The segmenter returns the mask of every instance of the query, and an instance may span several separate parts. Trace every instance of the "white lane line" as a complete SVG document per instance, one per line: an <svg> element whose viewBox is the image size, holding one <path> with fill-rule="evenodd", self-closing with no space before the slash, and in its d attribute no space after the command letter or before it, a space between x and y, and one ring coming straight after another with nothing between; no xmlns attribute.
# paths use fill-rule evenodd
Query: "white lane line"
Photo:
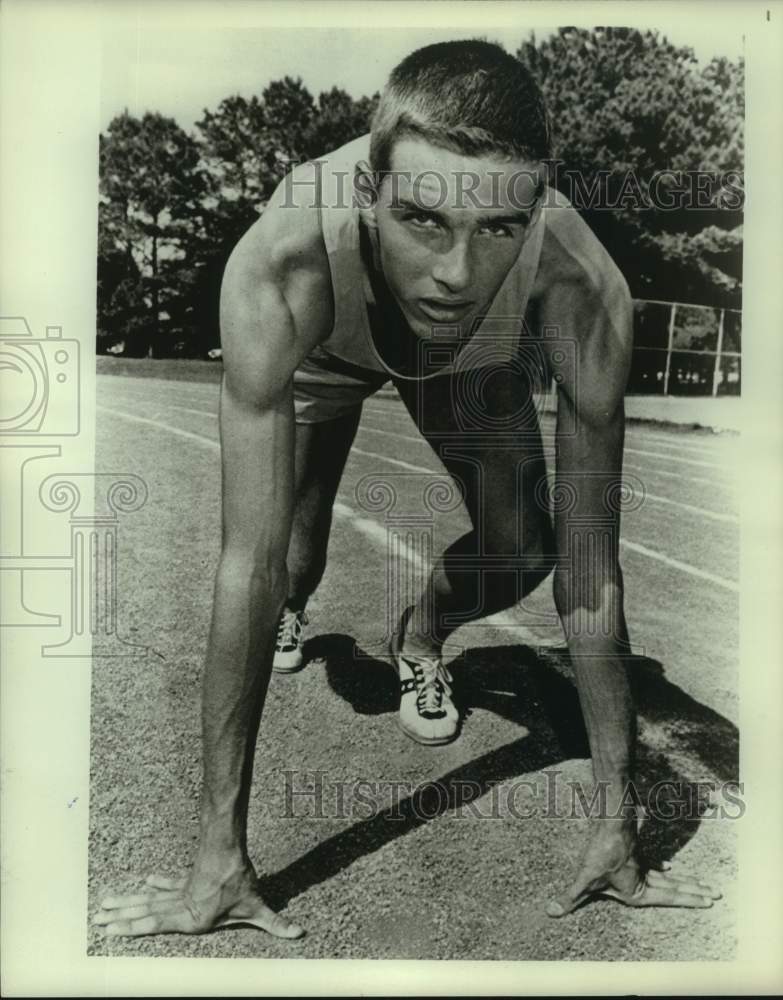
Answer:
<svg viewBox="0 0 783 1000"><path fill-rule="evenodd" d="M207 416L217 420L218 415L216 412L194 409L177 405L162 402L154 400L153 402L159 407L169 410L173 410L186 413ZM130 402L128 399L124 402Z"/></svg>
<svg viewBox="0 0 783 1000"><path fill-rule="evenodd" d="M685 425L672 425L676 428L683 427L682 431L675 428L669 436L658 429L653 429L634 423L631 419L628 423L628 433L668 443L675 443L681 447L698 448L704 446L718 448L725 445L729 446L736 441L736 436L730 432L725 436L721 433L715 433L713 437L702 431L702 440L697 443L677 439L685 434L694 433ZM396 399L384 399L375 395L370 402L366 402L364 408L365 412L374 412L387 417L391 412L397 412L407 416L407 411L401 401ZM542 422L554 422L557 414L551 410L545 409L539 411L539 417Z"/></svg>
<svg viewBox="0 0 783 1000"><path fill-rule="evenodd" d="M428 445L428 443L423 436L408 435L396 432L387 431L364 424L360 422L359 431L366 431L378 434L384 436L409 442Z"/></svg>
<svg viewBox="0 0 783 1000"><path fill-rule="evenodd" d="M110 382L119 383L125 386L138 385L145 387L153 387L159 385L169 387L173 386L180 387L185 391L192 390L198 394L201 390L208 391L219 391L221 380L209 381L203 381L192 379L175 379L159 378L153 375L147 376L123 376L97 372L97 378L109 384Z"/></svg>
<svg viewBox="0 0 783 1000"><path fill-rule="evenodd" d="M377 458L388 463L416 472L422 472L430 474L444 473L440 470L424 467L386 456L377 455L376 453L365 451L352 445L351 453L355 453L366 457Z"/></svg>
<svg viewBox="0 0 783 1000"><path fill-rule="evenodd" d="M636 470L644 474L641 478L645 488L645 497L655 502L677 507L697 515L721 522L739 524L739 516L735 514L719 511L654 493L647 490L647 481L649 477L662 476L669 478L674 478L689 484L700 484L708 488L712 493L720 489L731 490L735 489L735 484L731 482L723 484L710 480L680 473L674 473L645 465L624 461L623 470ZM554 452L545 449L546 464L551 468L555 462Z"/></svg>
<svg viewBox="0 0 783 1000"><path fill-rule="evenodd" d="M629 447L625 445L625 452L691 465L703 467L720 469L726 473L728 463L724 462L713 462L657 452L651 452L646 450Z"/></svg>
<svg viewBox="0 0 783 1000"><path fill-rule="evenodd" d="M386 551L388 539L387 529L379 523L358 515L349 507L339 501L334 501L333 512L348 519L353 527ZM179 436L194 440L213 449L219 449L219 442L201 435L184 431L161 422L154 418L145 418L103 406L97 406L99 410L136 422L155 426ZM483 619L484 623L498 627L513 628L515 633L530 643L540 645L547 643L518 621L510 612L504 611ZM422 576L429 571L415 551L405 544L398 541L396 549ZM408 466L417 471L422 471L420 466ZM425 469L426 473L433 471Z"/></svg>
<svg viewBox="0 0 783 1000"><path fill-rule="evenodd" d="M688 473L665 470L654 464L640 464L636 462L629 461L624 457L623 468L637 470L644 473L648 476L658 476L677 480L689 484L696 484L706 487L711 491L723 491L734 492L737 488L737 482L732 478L720 480L704 478ZM555 457L554 452L545 441L545 456L548 464L553 464Z"/></svg>
<svg viewBox="0 0 783 1000"><path fill-rule="evenodd" d="M689 574L709 581L735 592L739 592L739 587L736 583L660 553L645 546L621 538L620 544L626 548ZM125 413L106 406L97 406L99 410L116 415L135 422L154 426L179 436L196 441L211 448L219 449L219 442L201 435L175 428L158 420ZM394 461L394 464L402 464L416 471L424 471L432 474L437 471ZM390 461L387 457L362 451L361 454L376 458L383 461ZM384 529L372 522L367 522L376 526L382 532L385 544L386 534ZM351 510L341 504L342 510ZM513 626L522 628L514 621ZM369 519L359 519L363 522Z"/></svg>
<svg viewBox="0 0 783 1000"><path fill-rule="evenodd" d="M646 497L655 502L677 507L697 515L706 517L719 522L738 523L738 519L735 515L718 512L652 493L646 491ZM360 426L360 430L366 430L386 436L412 442L423 444L427 443L423 438L399 434L365 426ZM434 472L439 471L430 469L387 456L384 461L415 472ZM206 416L216 419L218 414L207 411L193 409L171 404L162 404L165 408L182 412ZM373 453L365 451L354 446L352 450L361 455L368 457L379 457ZM139 420L150 419L133 417ZM180 433L187 435L186 430Z"/></svg>
<svg viewBox="0 0 783 1000"><path fill-rule="evenodd" d="M739 519L735 515L719 512L645 491L645 496L650 500L679 508L694 514L722 522L737 523ZM368 431L388 437L421 444L428 444L423 437L416 437L383 430L376 428L360 425L359 431ZM374 457L379 457L372 453L364 452L354 446L353 450L360 454L364 454ZM545 457L550 464L555 456L548 453ZM415 471L434 471L423 469L419 467L413 467ZM688 481L692 481L692 477L681 477Z"/></svg>
<svg viewBox="0 0 783 1000"><path fill-rule="evenodd" d="M665 444L671 447L709 454L716 455L723 451L730 451L738 443L734 440L723 442L690 442L679 440L676 431L670 437L658 434L650 434L637 429L628 429L628 436L637 439L648 441L654 444Z"/></svg>
<svg viewBox="0 0 783 1000"><path fill-rule="evenodd" d="M658 495L647 493L649 497L657 502L677 506L694 513L698 513L715 520L738 523L738 518L734 515L721 513ZM714 481L650 467L626 462L625 467L687 482L714 487ZM394 439L421 444L428 444L423 437L387 431L364 424L360 424L359 430L383 435ZM157 403L165 408L195 415L209 416L217 420L218 413L186 407L168 403ZM547 452L547 460L551 461L552 456ZM422 471L418 466L412 471ZM358 453L362 453L359 449L355 448ZM402 467L407 467L404 462Z"/></svg>
<svg viewBox="0 0 783 1000"><path fill-rule="evenodd" d="M644 465L628 462L624 462L624 467L644 471L649 473L679 480L688 483L696 483L713 488L734 488L734 483L730 480L724 483L719 483L718 481L661 469L654 466ZM383 430L361 422L358 429L409 442L423 444L427 443L423 437ZM554 453L545 447L546 460L550 463L554 458ZM665 502L674 503L678 502L667 498ZM733 519L733 515L725 515L728 519ZM708 516L717 512L706 512ZM724 515L716 515L722 518Z"/></svg>
<svg viewBox="0 0 783 1000"><path fill-rule="evenodd" d="M723 462L714 463L693 461L690 457L689 452L718 457L718 445L705 448L700 444L689 442L677 441L660 434L648 434L641 430L631 429L628 433L628 439L640 444L649 441L664 443L673 449L687 449L688 458L680 458L653 452L638 451L627 444L624 451L666 458L676 461L688 462L692 464L699 464L724 470L727 463ZM196 401L201 402L206 393L214 394L216 401L219 394L219 384L205 383L193 383L187 382L187 389L204 389L204 394ZM164 407L192 414L209 414L209 411L203 411L173 404L161 403ZM422 440L405 435L383 432L367 425L365 429L372 430L405 440ZM365 406L365 412L375 413L380 416L387 416L389 407L380 409L370 406ZM181 384L173 380L161 380L169 387ZM396 409L401 417L407 416L407 411L398 409L400 404L396 404ZM691 477L691 482L706 482ZM145 386L152 388L150 383L146 381ZM121 388L127 388L132 392L129 385L125 385ZM669 474L676 478L678 474Z"/></svg>
<svg viewBox="0 0 783 1000"><path fill-rule="evenodd" d="M388 554L388 532L385 526L371 519L357 515L351 507L336 500L333 506L334 513L348 520L353 528L365 536L378 548ZM509 609L481 619L482 623L496 627L512 629L528 643L538 645L559 644L562 640L562 636L557 642L553 639L543 640L520 622ZM422 581L424 576L429 574L431 567L424 564L418 553L399 539L395 539L395 552L400 554L406 562L413 566Z"/></svg>
<svg viewBox="0 0 783 1000"><path fill-rule="evenodd" d="M733 592L738 593L740 588L737 583L684 562L672 558L638 543L621 538L620 544L629 550L648 557L689 574L709 581Z"/></svg>
<svg viewBox="0 0 783 1000"><path fill-rule="evenodd" d="M125 403L138 405L140 398L150 405L160 405L169 408L176 408L175 404L163 402L160 397L160 393L153 393L142 396L138 393L133 392L123 394L121 390L120 392L111 392L112 397L120 400ZM190 397L184 394L178 393L174 396L180 403L197 404L203 404L214 400L215 408L215 413L219 402L219 394L216 393L213 397L201 396L195 397ZM164 398L172 398L172 393L167 391Z"/></svg>
<svg viewBox="0 0 783 1000"><path fill-rule="evenodd" d="M631 452L637 454L660 459L709 468L715 468L726 472L726 466L732 463L723 461L715 462L695 458L688 455L676 456L672 454L653 452L633 447L626 444L625 453ZM388 413L366 406L364 411L388 418ZM677 448L676 443L672 442L670 447ZM640 437L648 439L646 435L640 434ZM407 411L405 411L401 416L407 415ZM644 441L638 441L641 445Z"/></svg>
<svg viewBox="0 0 783 1000"><path fill-rule="evenodd" d="M420 443L424 443L424 439L420 437L387 431L364 424L360 424L360 430L367 430L394 438ZM193 414L217 416L216 412L190 408L170 403L162 402L158 404L166 408ZM687 448L699 450L701 446L690 443L669 441L663 436L655 435L654 440L670 444L674 448ZM646 435L642 433L632 435L647 440L653 439L653 435ZM382 412L365 406L365 412L375 412L380 416ZM676 473L669 473L675 477L688 479ZM715 467L724 468L723 463L715 463ZM707 482L703 480L691 479L690 481ZM655 453L639 452L643 454L657 454ZM406 412L400 416L406 416ZM627 446L626 451L630 450Z"/></svg>
<svg viewBox="0 0 783 1000"><path fill-rule="evenodd" d="M717 521L738 524L740 519L735 515L720 512L679 501L655 494L645 490L645 498L655 502L678 507L691 513Z"/></svg>
<svg viewBox="0 0 783 1000"><path fill-rule="evenodd" d="M101 405L97 405L97 410L119 416L134 422L151 425L167 431L178 436L195 441L198 443L219 449L220 445L219 441L205 436L177 428L153 418L143 417Z"/></svg>
<svg viewBox="0 0 783 1000"><path fill-rule="evenodd" d="M659 458L666 460L707 467L720 469L725 471L726 467L726 463L722 462L714 462L699 460L689 457L669 455L657 452L651 452L630 447L625 445L625 452L631 452L636 454ZM369 425L362 424L365 429L394 436L403 437L408 440L418 440L411 436L401 435L386 431L382 431Z"/></svg>
<svg viewBox="0 0 783 1000"><path fill-rule="evenodd" d="M125 395L127 402L137 402L141 397L149 402L156 401L163 392L169 398L174 393L177 400L188 402L204 403L214 399L216 405L219 398L219 385L215 385L212 392L196 393L191 395L186 391L178 390L177 386L184 385L190 386L194 384L161 380L153 380L162 384L145 383L144 387L152 391L144 393L135 390L126 382L120 386L106 385L102 383L99 386L99 393L105 392L117 397Z"/></svg>
<svg viewBox="0 0 783 1000"><path fill-rule="evenodd" d="M218 415L216 412L184 407L178 405L162 403L163 404L158 404L164 406L164 408L192 414L197 414L211 417L217 419Z"/></svg>
<svg viewBox="0 0 783 1000"><path fill-rule="evenodd" d="M624 467L641 471L653 475L658 475L663 477L676 479L688 483L693 483L703 485L713 490L717 489L730 490L736 489L736 484L731 480L720 482L695 476L678 473L654 467L624 461Z"/></svg>
<svg viewBox="0 0 783 1000"><path fill-rule="evenodd" d="M621 537L620 545L655 560L693 576L710 581L735 592L739 592L739 585L735 582L677 559L672 558L661 552L649 548L639 543L632 542ZM380 461L392 461L382 455L369 452L359 452L362 454ZM433 473L437 470L429 469L423 469L419 467L419 471Z"/></svg>

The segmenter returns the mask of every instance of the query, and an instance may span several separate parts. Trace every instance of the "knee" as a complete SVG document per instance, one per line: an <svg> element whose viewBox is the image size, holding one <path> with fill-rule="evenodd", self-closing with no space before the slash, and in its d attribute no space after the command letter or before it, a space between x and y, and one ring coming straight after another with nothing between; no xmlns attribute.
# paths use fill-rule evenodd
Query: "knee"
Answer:
<svg viewBox="0 0 783 1000"><path fill-rule="evenodd" d="M543 560L551 560L555 550L555 540L552 525L548 517L543 516L524 520L520 523L513 515L505 519L489 520L485 522L481 536L483 552L489 555L499 557L507 555L528 560L533 564Z"/></svg>
<svg viewBox="0 0 783 1000"><path fill-rule="evenodd" d="M553 578L553 598L560 617L564 619L581 610L592 613L608 608L621 608L623 603L623 578L619 564L615 562L597 572L584 572L576 575L568 565L558 565Z"/></svg>
<svg viewBox="0 0 783 1000"><path fill-rule="evenodd" d="M554 533L548 519L544 519L532 530L527 525L522 532L516 532L514 519L510 518L507 522L498 524L493 529L486 532L483 539L482 553L503 576L512 571L524 581L524 591L528 592L546 578L552 570L556 562Z"/></svg>

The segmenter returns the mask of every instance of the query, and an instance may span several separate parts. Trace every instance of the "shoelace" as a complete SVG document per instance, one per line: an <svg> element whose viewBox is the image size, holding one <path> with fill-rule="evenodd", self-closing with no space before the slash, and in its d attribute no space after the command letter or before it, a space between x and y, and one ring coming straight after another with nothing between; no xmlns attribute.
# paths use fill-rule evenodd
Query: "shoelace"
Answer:
<svg viewBox="0 0 783 1000"><path fill-rule="evenodd" d="M309 624L306 614L302 612L283 611L278 627L277 640L277 648L282 649L295 647L298 643L300 638L303 625Z"/></svg>
<svg viewBox="0 0 783 1000"><path fill-rule="evenodd" d="M439 658L415 655L402 654L405 661L410 667L414 674L417 691L416 705L420 715L441 711L443 695L452 696L452 691L450 685L453 681L451 674Z"/></svg>

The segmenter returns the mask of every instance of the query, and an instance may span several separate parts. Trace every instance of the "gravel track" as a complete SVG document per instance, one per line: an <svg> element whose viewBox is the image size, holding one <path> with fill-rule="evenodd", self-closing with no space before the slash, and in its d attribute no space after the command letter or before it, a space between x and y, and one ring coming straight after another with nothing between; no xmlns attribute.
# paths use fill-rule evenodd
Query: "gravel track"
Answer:
<svg viewBox="0 0 783 1000"><path fill-rule="evenodd" d="M731 959L735 952L735 823L708 814L700 820L649 821L642 836L651 855L717 884L725 898L708 911L630 910L610 901L593 903L560 922L545 917L546 900L566 885L585 840L586 819L553 817L569 811L572 781L590 785L589 760L574 687L546 584L517 616L520 628L497 620L458 630L453 639L463 652L452 663L467 714L461 739L446 748L424 748L406 739L397 729L394 677L384 650L385 586L384 523L356 509L353 492L362 475L386 469L378 455L437 471L437 461L393 399L370 401L356 443L339 493L326 576L311 605L307 667L297 675L272 677L258 748L248 837L269 903L305 926L309 934L299 942L283 942L244 927L207 935L108 940L91 927L90 955L613 960ZM119 631L146 655L93 660L90 913L106 893L136 890L148 873L184 873L196 840L200 768L199 703L202 661L210 615L212 578L219 550L219 453L215 445L217 385L98 375L97 470L132 472L146 479L148 504L121 520L118 561ZM639 787L663 780L722 783L738 777L736 592L628 547L623 552L631 633L644 652L634 676L640 713ZM738 532L731 480L733 439L637 427L629 430L628 446L665 457L632 456L649 492L663 498L626 517L622 529L627 540L730 583L737 579ZM465 530L464 513L435 517L436 547ZM403 502L416 505L415 485Z"/></svg>

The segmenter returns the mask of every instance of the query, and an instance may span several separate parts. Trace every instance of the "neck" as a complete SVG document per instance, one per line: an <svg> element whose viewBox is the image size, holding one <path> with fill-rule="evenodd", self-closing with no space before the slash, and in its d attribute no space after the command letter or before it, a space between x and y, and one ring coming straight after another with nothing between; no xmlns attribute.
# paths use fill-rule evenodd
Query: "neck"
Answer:
<svg viewBox="0 0 783 1000"><path fill-rule="evenodd" d="M367 226L360 217L359 223L360 235L360 254L371 292L372 299L367 304L371 335L376 349L386 365L395 372L407 377L415 377L425 373L420 372L419 347L418 340L411 331L383 276L377 231Z"/></svg>

